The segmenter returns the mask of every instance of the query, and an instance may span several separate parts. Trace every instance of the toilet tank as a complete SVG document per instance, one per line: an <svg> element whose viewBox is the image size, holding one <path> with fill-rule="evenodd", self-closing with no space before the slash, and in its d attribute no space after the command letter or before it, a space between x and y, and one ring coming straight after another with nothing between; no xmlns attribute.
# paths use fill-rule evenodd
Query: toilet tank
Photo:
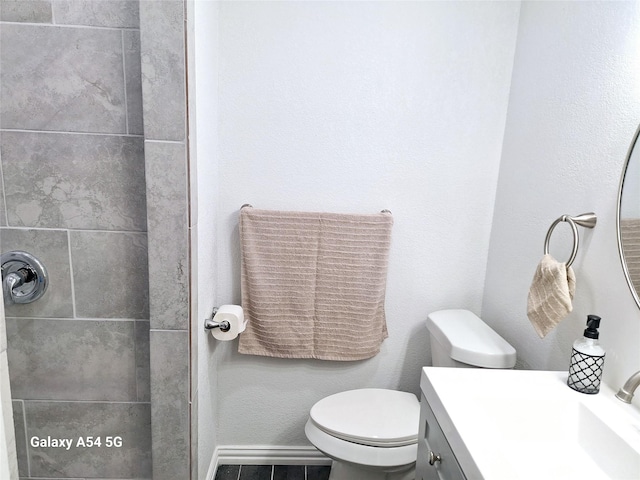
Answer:
<svg viewBox="0 0 640 480"><path fill-rule="evenodd" d="M430 339L433 366L454 367L513 368L516 361L516 351L512 346L471 311L460 309L451 309L434 312L428 315L426 326L430 333Z"/></svg>

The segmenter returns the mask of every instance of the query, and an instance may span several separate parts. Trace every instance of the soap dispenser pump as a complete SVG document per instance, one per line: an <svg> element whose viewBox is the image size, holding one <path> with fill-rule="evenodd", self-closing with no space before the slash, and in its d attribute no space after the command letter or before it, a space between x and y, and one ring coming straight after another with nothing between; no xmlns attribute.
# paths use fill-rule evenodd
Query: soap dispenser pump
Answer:
<svg viewBox="0 0 640 480"><path fill-rule="evenodd" d="M568 379L567 382L568 386L579 392L589 394L594 394L599 393L604 363L605 351L599 343L598 339L599 335L598 329L600 324L601 318L595 315L588 315L587 320L587 327L584 331L584 336L576 340L573 345Z"/></svg>

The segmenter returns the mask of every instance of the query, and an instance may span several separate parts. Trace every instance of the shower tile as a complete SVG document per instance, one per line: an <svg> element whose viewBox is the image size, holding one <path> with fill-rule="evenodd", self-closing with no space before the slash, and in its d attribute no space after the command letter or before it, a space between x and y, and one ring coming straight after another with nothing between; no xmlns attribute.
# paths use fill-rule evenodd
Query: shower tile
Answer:
<svg viewBox="0 0 640 480"><path fill-rule="evenodd" d="M28 449L26 435L23 402L20 400L15 400L12 402L13 410L13 418L14 422L16 446L18 466L18 472L21 477L29 477L28 462Z"/></svg>
<svg viewBox="0 0 640 480"><path fill-rule="evenodd" d="M331 467L329 466L307 466L307 480L328 480L330 475Z"/></svg>
<svg viewBox="0 0 640 480"><path fill-rule="evenodd" d="M5 313L7 317L43 317L64 318L73 317L71 281L68 240L67 232L59 230L36 230L1 228L0 235L3 252L15 250L22 250L32 254L41 261L47 270L49 281L47 292L35 303L5 306Z"/></svg>
<svg viewBox="0 0 640 480"><path fill-rule="evenodd" d="M273 471L273 480L305 480L305 466L301 465L275 465Z"/></svg>
<svg viewBox="0 0 640 480"><path fill-rule="evenodd" d="M141 76L140 49L140 35L138 31L128 30L122 32L124 49L125 73L125 84L127 100L127 117L128 133L141 135L144 133L143 118Z"/></svg>
<svg viewBox="0 0 640 480"><path fill-rule="evenodd" d="M123 28L139 28L138 0L55 0L53 3L53 12L57 24L65 24Z"/></svg>
<svg viewBox="0 0 640 480"><path fill-rule="evenodd" d="M191 404L189 408L191 412L190 423L190 470L190 479L198 479L198 465L199 439L200 437L198 415L199 410L198 405L198 396L196 390L196 395L191 397ZM198 377L192 376L190 378L196 378Z"/></svg>
<svg viewBox="0 0 640 480"><path fill-rule="evenodd" d="M151 329L187 329L189 293L188 219L187 212L187 182L185 161L186 155L185 147L181 144L162 142L146 142L145 147L147 182L147 215L149 246L149 277L151 321Z"/></svg>
<svg viewBox="0 0 640 480"><path fill-rule="evenodd" d="M271 480L272 471L273 467L270 465L243 465L240 470L240 475L239 480Z"/></svg>
<svg viewBox="0 0 640 480"><path fill-rule="evenodd" d="M217 469L214 480L238 480L240 469L240 465L220 465Z"/></svg>
<svg viewBox="0 0 640 480"><path fill-rule="evenodd" d="M150 362L149 339L150 330L148 321L135 321L135 326L136 352L136 361L137 400L141 402L150 402Z"/></svg>
<svg viewBox="0 0 640 480"><path fill-rule="evenodd" d="M4 24L0 33L0 42L13 47L0 50L0 61L3 67L0 73L0 102L4 108L0 125L5 128L105 133L126 133L126 116L121 32L117 30L90 28L75 28L28 24Z"/></svg>
<svg viewBox="0 0 640 480"><path fill-rule="evenodd" d="M2 0L0 7L0 20L8 22L43 23L51 23L52 17L51 0Z"/></svg>
<svg viewBox="0 0 640 480"><path fill-rule="evenodd" d="M147 242L146 233L71 231L70 236L71 251L77 316L92 318L115 318L148 319Z"/></svg>
<svg viewBox="0 0 640 480"><path fill-rule="evenodd" d="M2 172L0 168L0 226L7 226L6 215L6 210L4 197L4 182ZM1 152L0 154L0 162L1 160ZM0 146L0 153L1 151L1 144ZM0 247L1 249L1 244Z"/></svg>
<svg viewBox="0 0 640 480"><path fill-rule="evenodd" d="M45 320L41 319L7 318L7 334L11 340L8 348L12 394L16 398L50 400L90 400L137 401L136 380L136 351L133 321Z"/></svg>
<svg viewBox="0 0 640 480"><path fill-rule="evenodd" d="M144 164L144 146L142 138L116 136L21 132L0 132L0 146L2 150L2 161L9 226L139 231L146 231L145 169Z"/></svg>
<svg viewBox="0 0 640 480"><path fill-rule="evenodd" d="M150 330L151 393L153 425L152 423L154 470L153 480L172 480L189 478L189 399L189 371L188 366L189 344L188 331L162 331Z"/></svg>
<svg viewBox="0 0 640 480"><path fill-rule="evenodd" d="M30 447L30 457L31 473L33 477L48 477L132 478L151 478L150 404L87 402L49 402L25 401L26 424L29 437L74 439L73 446L69 449L45 447ZM101 447L83 447L78 445L78 438L88 436L101 437ZM107 437L120 437L123 441L121 446L106 447Z"/></svg>
<svg viewBox="0 0 640 480"><path fill-rule="evenodd" d="M184 11L183 0L166 0L161 2L140 2L140 21L141 29L144 33L141 44L141 62L144 109L144 130L146 139L185 141L186 117L184 54Z"/></svg>

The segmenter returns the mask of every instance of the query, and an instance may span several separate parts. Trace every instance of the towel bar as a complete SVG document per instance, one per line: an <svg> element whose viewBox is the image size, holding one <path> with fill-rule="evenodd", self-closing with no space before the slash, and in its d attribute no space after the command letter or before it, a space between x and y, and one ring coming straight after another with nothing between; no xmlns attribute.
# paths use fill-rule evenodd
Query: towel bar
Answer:
<svg viewBox="0 0 640 480"><path fill-rule="evenodd" d="M245 203L240 207L240 211L241 210L246 207L250 208L254 208L253 207L251 204ZM392 212L391 211L387 209L383 209L380 213L392 214Z"/></svg>
<svg viewBox="0 0 640 480"><path fill-rule="evenodd" d="M588 213L584 213L574 217L567 215L563 215L554 221L546 234L544 246L544 255L549 254L549 242L554 228L561 222L567 222L571 226L573 234L574 241L571 255L569 259L566 263L567 268L571 266L574 261L577 254L579 243L579 236L576 224L588 228L594 228L597 222L597 217L595 213L590 212Z"/></svg>

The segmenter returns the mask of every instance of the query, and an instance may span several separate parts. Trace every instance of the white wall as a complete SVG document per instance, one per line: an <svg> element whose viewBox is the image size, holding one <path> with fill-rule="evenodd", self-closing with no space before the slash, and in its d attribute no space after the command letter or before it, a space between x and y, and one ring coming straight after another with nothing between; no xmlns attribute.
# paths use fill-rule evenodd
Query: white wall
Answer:
<svg viewBox="0 0 640 480"><path fill-rule="evenodd" d="M618 183L629 144L640 119L640 14L637 2L523 2L522 8L492 232L482 313L484 317L514 345L524 366L536 369L564 370L568 366L572 342L582 334L587 314L593 313L602 316L601 340L608 351L605 364L605 381L617 388L629 375L640 367L640 313L629 292L618 257L615 220ZM573 313L542 341L538 338L526 316L527 293L537 262L541 257L545 235L551 223L562 214L577 214L589 211L597 212L599 222L593 231L579 228L582 241L574 267L578 279ZM552 238L552 253L559 259L567 258L571 239L563 235L569 230L558 227Z"/></svg>
<svg viewBox="0 0 640 480"><path fill-rule="evenodd" d="M389 208L395 219L388 280L387 311L389 334L380 354L367 361L347 363L277 359L238 355L236 342L214 345L218 374L218 441L225 445L307 445L303 428L310 406L325 395L347 389L374 385L417 392L420 368L429 363L428 336L424 325L428 312L457 306L480 313L519 11L518 2L224 2L220 4L219 71L219 185L216 199L199 192L200 215L217 203L217 295L219 303L240 303L237 215L241 204L250 203L257 208L370 213ZM199 143L204 131L198 126Z"/></svg>

